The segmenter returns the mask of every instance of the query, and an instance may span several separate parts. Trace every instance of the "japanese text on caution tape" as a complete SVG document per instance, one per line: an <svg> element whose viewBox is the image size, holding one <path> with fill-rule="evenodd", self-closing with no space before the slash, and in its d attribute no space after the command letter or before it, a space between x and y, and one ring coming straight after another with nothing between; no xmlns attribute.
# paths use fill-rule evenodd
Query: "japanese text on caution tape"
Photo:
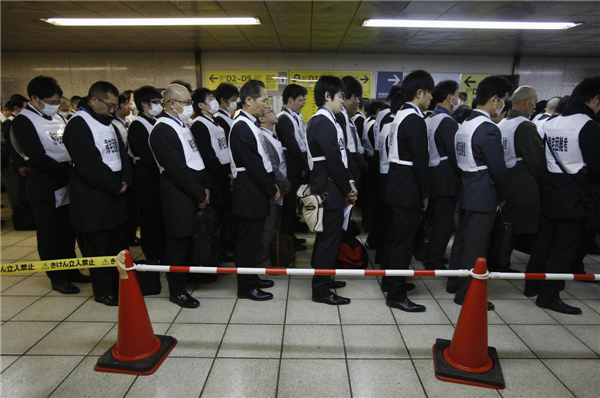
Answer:
<svg viewBox="0 0 600 398"><path fill-rule="evenodd" d="M116 257L94 257L92 258L82 258L57 260L39 261L21 263L7 264L3 264L0 266L1 270L1 275L8 275L47 271L55 271L69 269L98 268L116 266Z"/></svg>

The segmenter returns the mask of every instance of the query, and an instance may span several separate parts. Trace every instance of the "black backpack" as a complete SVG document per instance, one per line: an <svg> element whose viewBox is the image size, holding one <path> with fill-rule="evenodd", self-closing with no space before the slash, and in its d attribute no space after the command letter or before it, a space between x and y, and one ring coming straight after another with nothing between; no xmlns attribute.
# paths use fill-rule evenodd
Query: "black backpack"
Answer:
<svg viewBox="0 0 600 398"><path fill-rule="evenodd" d="M194 216L194 233L193 240L194 244L193 249L192 261L195 265L214 266L219 266L222 262L222 254L219 248L221 236L221 228L219 216L216 210L209 206L205 208L197 211Z"/></svg>

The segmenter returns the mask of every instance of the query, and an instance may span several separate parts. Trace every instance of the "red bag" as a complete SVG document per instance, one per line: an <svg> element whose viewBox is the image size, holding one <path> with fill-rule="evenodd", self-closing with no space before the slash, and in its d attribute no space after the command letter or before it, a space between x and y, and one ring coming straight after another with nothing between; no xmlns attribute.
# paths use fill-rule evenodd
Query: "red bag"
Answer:
<svg viewBox="0 0 600 398"><path fill-rule="evenodd" d="M362 244L354 237L344 234L338 250L336 262L337 268L354 269L366 269L368 266L368 253Z"/></svg>

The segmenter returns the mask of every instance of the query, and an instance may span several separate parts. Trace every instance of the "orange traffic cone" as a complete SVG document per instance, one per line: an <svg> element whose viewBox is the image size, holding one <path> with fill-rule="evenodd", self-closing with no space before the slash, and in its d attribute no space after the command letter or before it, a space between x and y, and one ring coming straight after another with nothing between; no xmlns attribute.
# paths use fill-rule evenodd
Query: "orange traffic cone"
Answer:
<svg viewBox="0 0 600 398"><path fill-rule="evenodd" d="M487 313L487 280L483 279L472 278L466 297L464 301L453 337L451 342L443 339L437 339L433 347L434 365L436 378L443 381L495 389L505 389L505 384L496 349L488 346ZM487 271L487 264L485 258L477 258L474 270L475 274L484 275Z"/></svg>
<svg viewBox="0 0 600 398"><path fill-rule="evenodd" d="M176 339L169 336L155 335L150 320L137 278L135 270L126 271L125 267L130 268L134 266L130 252L125 250L117 255L117 263L120 277L119 292L118 342L99 359L94 369L100 372L121 373L137 375L149 375L154 373L160 366L177 343Z"/></svg>

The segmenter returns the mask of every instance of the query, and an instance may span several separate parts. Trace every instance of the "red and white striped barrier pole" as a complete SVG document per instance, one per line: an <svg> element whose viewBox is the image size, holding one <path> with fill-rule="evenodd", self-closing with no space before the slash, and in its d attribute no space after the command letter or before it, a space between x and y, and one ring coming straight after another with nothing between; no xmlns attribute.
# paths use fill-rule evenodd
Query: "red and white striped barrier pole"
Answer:
<svg viewBox="0 0 600 398"><path fill-rule="evenodd" d="M571 274L515 273L489 272L482 275L476 274L471 270L372 270L328 269L272 268L247 268L225 267L179 266L137 264L133 267L126 270L134 270L144 272L168 272L214 274L238 274L271 275L307 276L320 275L343 276L389 276L396 277L400 276L409 277L473 277L479 279L548 280L600 280L600 274Z"/></svg>

